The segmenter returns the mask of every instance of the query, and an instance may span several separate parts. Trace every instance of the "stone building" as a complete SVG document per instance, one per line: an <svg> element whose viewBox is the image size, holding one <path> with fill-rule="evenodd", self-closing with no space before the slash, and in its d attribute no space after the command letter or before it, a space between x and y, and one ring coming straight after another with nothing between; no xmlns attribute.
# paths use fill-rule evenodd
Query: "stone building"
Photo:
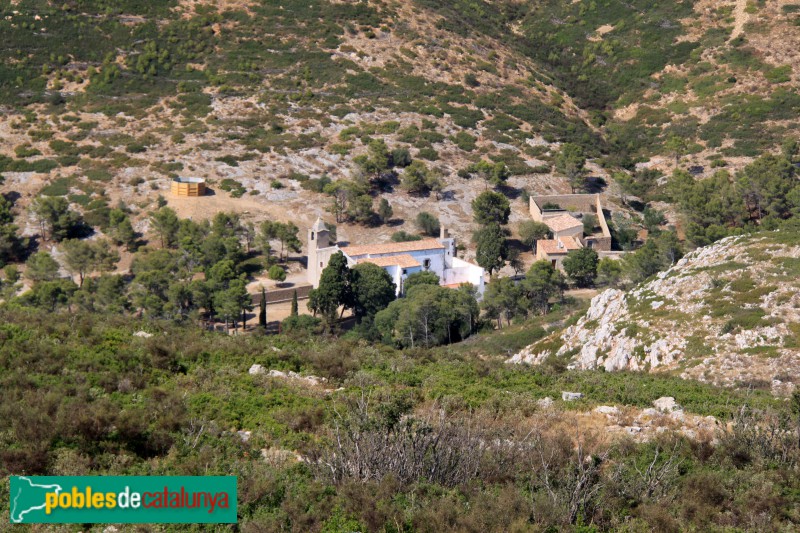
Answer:
<svg viewBox="0 0 800 533"><path fill-rule="evenodd" d="M536 260L545 260L551 263L556 269L563 269L563 260L567 255L571 251L579 249L583 247L578 239L571 236L566 236L562 237L558 237L554 239L542 240L537 241L536 256Z"/></svg>
<svg viewBox="0 0 800 533"><path fill-rule="evenodd" d="M434 273L440 278L440 286L455 287L468 282L477 288L479 295L484 293L484 269L456 257L456 248L455 239L450 237L446 229L442 228L440 237L407 242L361 245L341 247L331 242L330 233L322 220L318 218L314 224L308 231L308 261L307 274L309 283L315 288L319 286L320 277L332 255L340 251L344 254L350 267L366 262L375 264L385 269L394 281L398 295L403 294L405 278L416 272L429 271Z"/></svg>
<svg viewBox="0 0 800 533"><path fill-rule="evenodd" d="M592 248L599 252L607 252L611 250L612 238L603 211L600 194L569 194L565 195L531 196L529 208L532 219L547 224L553 235L553 241L566 236L573 237L580 242L581 247ZM586 215L593 215L597 221L597 229L590 234L584 234L583 221Z"/></svg>

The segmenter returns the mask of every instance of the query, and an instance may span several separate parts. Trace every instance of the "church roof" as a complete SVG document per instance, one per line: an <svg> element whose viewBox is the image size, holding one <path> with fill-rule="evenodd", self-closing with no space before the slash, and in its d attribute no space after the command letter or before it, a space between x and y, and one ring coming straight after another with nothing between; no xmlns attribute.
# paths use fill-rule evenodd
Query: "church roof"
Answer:
<svg viewBox="0 0 800 533"><path fill-rule="evenodd" d="M440 250L446 247L436 239L424 239L419 241L397 242L393 242L381 244L360 245L343 247L341 248L344 253L353 258L360 256L369 255L399 254L416 251L436 250Z"/></svg>
<svg viewBox="0 0 800 533"><path fill-rule="evenodd" d="M421 264L409 254L399 254L401 255L384 256L372 258L362 258L357 261L359 264L364 263L372 263L380 267L393 266L398 266L402 268L409 268L422 266Z"/></svg>
<svg viewBox="0 0 800 533"><path fill-rule="evenodd" d="M312 227L312 230L316 232L323 231L327 231L328 229L325 224L319 216Z"/></svg>

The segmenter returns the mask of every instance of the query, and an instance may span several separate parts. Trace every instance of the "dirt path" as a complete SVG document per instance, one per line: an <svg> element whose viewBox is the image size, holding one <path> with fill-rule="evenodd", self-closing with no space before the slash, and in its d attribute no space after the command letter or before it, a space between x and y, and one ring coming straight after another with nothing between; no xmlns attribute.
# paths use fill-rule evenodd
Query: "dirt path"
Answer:
<svg viewBox="0 0 800 533"><path fill-rule="evenodd" d="M734 27L729 40L730 41L734 40L743 33L745 25L749 19L749 15L746 11L747 5L747 0L736 0L736 3L733 14L735 19Z"/></svg>

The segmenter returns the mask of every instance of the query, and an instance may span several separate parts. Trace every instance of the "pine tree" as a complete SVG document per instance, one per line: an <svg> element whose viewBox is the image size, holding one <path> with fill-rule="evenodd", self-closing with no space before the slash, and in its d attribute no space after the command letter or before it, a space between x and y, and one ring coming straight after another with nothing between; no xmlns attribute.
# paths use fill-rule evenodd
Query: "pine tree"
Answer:
<svg viewBox="0 0 800 533"><path fill-rule="evenodd" d="M298 316L298 296L296 288L293 293L293 297L291 307L291 316Z"/></svg>
<svg viewBox="0 0 800 533"><path fill-rule="evenodd" d="M262 286L261 295L259 317L259 326L266 329L267 325L266 299L265 290Z"/></svg>

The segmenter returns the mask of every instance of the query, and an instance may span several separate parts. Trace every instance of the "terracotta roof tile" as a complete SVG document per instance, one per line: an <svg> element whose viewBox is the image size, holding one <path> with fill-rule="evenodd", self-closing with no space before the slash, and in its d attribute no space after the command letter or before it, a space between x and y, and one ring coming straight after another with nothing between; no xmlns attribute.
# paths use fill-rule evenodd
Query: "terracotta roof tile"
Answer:
<svg viewBox="0 0 800 533"><path fill-rule="evenodd" d="M343 252L352 258L364 255L376 255L429 250L438 250L446 248L436 239L422 239L424 240L403 242L365 245L349 246L341 248Z"/></svg>
<svg viewBox="0 0 800 533"><path fill-rule="evenodd" d="M381 267L392 266L396 265L402 268L420 267L422 265L410 255L406 254L400 254L402 255L397 255L369 258L362 258L357 261L359 264L364 263L372 263Z"/></svg>
<svg viewBox="0 0 800 533"><path fill-rule="evenodd" d="M541 240L537 241L537 248L549 255L566 254L570 251L582 248L581 244L572 237L568 235L567 237L563 237L557 240ZM560 241L562 246L558 246Z"/></svg>
<svg viewBox="0 0 800 533"><path fill-rule="evenodd" d="M582 227L582 222L570 215L566 214L562 214L555 217L543 219L543 221L552 231L557 232L578 227Z"/></svg>

